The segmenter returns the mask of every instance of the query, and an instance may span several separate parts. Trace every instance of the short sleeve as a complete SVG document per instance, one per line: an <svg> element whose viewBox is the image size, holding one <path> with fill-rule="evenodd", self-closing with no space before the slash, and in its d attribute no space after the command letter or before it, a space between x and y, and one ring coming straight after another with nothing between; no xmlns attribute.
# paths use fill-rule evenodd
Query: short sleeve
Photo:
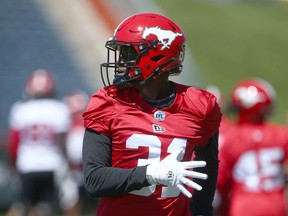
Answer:
<svg viewBox="0 0 288 216"><path fill-rule="evenodd" d="M205 116L204 123L206 130L206 132L210 134L210 137L214 135L217 130L219 129L221 121L222 115L220 108L217 102L217 100L215 96L211 94L208 101L206 114Z"/></svg>
<svg viewBox="0 0 288 216"><path fill-rule="evenodd" d="M17 102L13 104L10 110L10 112L8 118L8 123L10 128L18 128L17 122L17 118L18 108L20 104L20 102Z"/></svg>
<svg viewBox="0 0 288 216"><path fill-rule="evenodd" d="M112 98L108 95L105 89L100 89L98 92L93 95L92 96L89 102L88 106L86 110L83 114L84 126L85 128L89 128L107 136L111 136L111 126L113 118L115 117L114 113L114 106Z"/></svg>
<svg viewBox="0 0 288 216"><path fill-rule="evenodd" d="M55 106L56 111L55 109L54 120L56 122L53 122L55 129L58 133L63 133L67 132L70 127L71 123L71 119L70 112L66 104L59 102L58 106ZM55 102L57 102L56 100Z"/></svg>

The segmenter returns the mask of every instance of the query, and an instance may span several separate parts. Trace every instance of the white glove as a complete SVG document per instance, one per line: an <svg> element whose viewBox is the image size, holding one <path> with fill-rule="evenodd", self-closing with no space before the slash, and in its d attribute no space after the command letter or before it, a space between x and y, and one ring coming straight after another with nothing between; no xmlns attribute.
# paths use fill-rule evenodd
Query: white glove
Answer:
<svg viewBox="0 0 288 216"><path fill-rule="evenodd" d="M199 191L203 188L198 184L185 177L190 177L202 179L206 180L208 176L202 173L192 171L191 168L203 167L207 166L205 161L190 161L180 162L178 158L183 158L184 153L184 149L178 149L158 163L147 165L146 178L150 184L162 184L168 186L176 186L183 194L191 199L192 195L183 185L183 184L195 189Z"/></svg>

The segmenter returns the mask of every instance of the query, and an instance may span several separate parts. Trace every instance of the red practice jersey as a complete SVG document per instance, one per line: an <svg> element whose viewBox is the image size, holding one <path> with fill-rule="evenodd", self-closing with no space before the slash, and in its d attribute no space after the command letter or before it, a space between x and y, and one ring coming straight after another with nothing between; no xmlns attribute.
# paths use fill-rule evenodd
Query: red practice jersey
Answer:
<svg viewBox="0 0 288 216"><path fill-rule="evenodd" d="M222 197L222 210L229 206L229 213L225 212L230 216L244 216L242 215L257 216L261 215L270 216L285 216L284 184L285 184L282 172L282 167L283 163L288 157L288 133L287 129L270 123L256 124L243 123L234 125L225 136L225 141L222 145L219 152L219 157L220 163L217 187L218 191Z"/></svg>
<svg viewBox="0 0 288 216"><path fill-rule="evenodd" d="M208 141L217 131L221 120L221 113L215 97L206 91L178 84L175 84L176 92L176 97L174 102L170 107L159 110L149 104L143 99L133 90L107 90L105 87L93 95L88 106L87 111L83 114L85 128L90 128L111 138L112 146L112 167L123 168L133 168L137 166L141 166L160 161L172 152L180 148L185 148L184 161L190 160L195 146L204 146ZM189 208L190 199L186 197L177 189L161 185L152 185L122 196L114 197L103 197L98 208L98 215L115 215L119 212L125 212L127 216L131 215L180 216L187 216L191 215Z"/></svg>

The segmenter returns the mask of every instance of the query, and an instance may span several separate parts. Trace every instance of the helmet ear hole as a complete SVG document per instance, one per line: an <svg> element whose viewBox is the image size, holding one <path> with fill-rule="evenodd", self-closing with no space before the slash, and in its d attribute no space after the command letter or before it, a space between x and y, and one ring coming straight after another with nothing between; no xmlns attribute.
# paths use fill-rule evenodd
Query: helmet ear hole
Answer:
<svg viewBox="0 0 288 216"><path fill-rule="evenodd" d="M157 62L163 58L165 56L161 55L157 55L159 56L155 56L151 58L152 61Z"/></svg>

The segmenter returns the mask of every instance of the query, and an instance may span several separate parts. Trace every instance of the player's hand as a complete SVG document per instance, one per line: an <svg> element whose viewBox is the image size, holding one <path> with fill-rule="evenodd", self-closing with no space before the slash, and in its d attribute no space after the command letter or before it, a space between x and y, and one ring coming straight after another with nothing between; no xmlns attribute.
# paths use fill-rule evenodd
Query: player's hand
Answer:
<svg viewBox="0 0 288 216"><path fill-rule="evenodd" d="M205 174L193 171L188 169L200 167L206 167L206 161L190 161L180 162L178 158L183 158L184 153L184 149L179 149L174 152L158 163L147 165L146 178L150 184L162 184L168 186L175 186L186 196L190 198L192 197L192 194L183 186L186 185L199 191L202 190L202 187L187 177L202 179L206 180L208 176Z"/></svg>

